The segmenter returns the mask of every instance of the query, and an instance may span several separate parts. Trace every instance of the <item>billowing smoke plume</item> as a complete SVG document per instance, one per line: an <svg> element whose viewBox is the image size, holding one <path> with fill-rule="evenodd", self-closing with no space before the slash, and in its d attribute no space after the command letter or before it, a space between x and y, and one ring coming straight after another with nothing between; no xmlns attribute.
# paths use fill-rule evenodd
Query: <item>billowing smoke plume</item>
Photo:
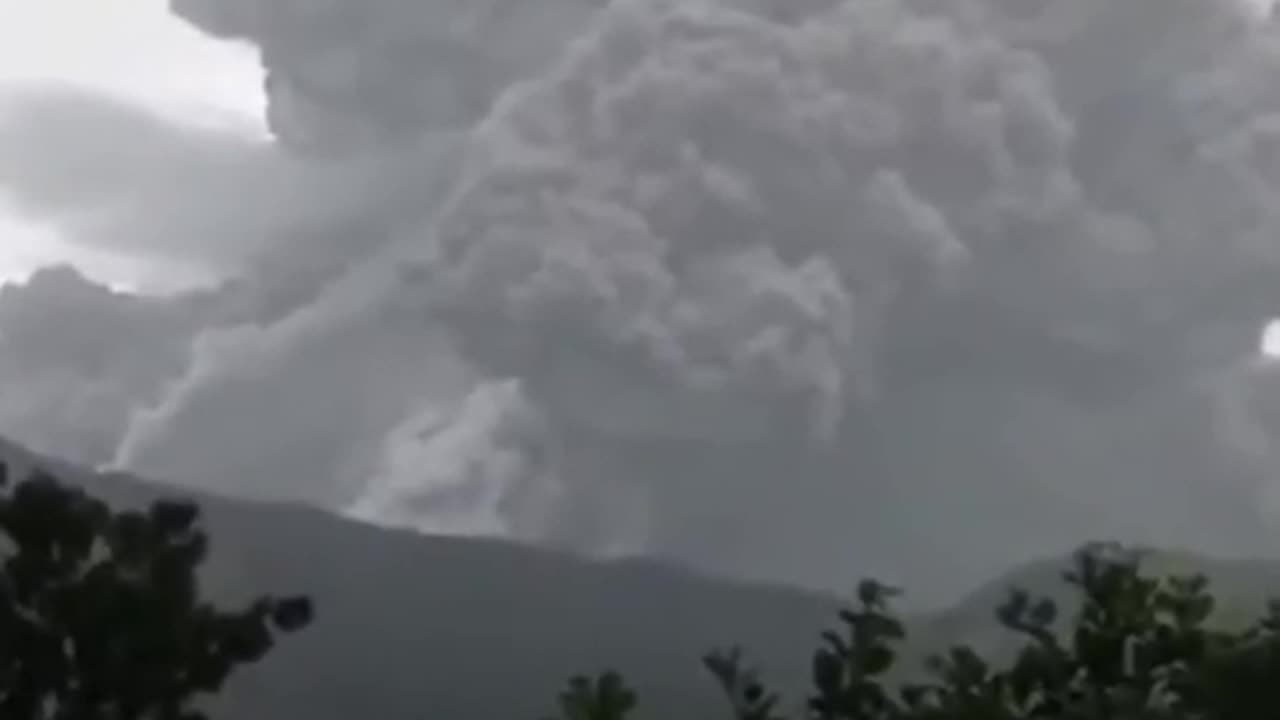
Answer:
<svg viewBox="0 0 1280 720"><path fill-rule="evenodd" d="M177 12L215 33L252 39L262 50L278 147L253 150L258 205L247 208L257 240L179 333L172 361L92 424L112 429L110 459L135 470L224 491L304 499L372 520L438 532L505 535L592 552L651 552L738 574L817 584L873 571L925 590L948 587L1011 562L1101 535L1235 553L1263 552L1277 538L1276 367L1258 356L1259 335L1280 304L1280 31L1251 5L1194 0L589 0L283 3L276 0L175 0ZM147 192L156 213L189 219L218 201L192 194ZM37 283L0 300L40 318ZM60 418L42 407L27 414L6 410L4 430L23 436L27 417ZM120 387L115 369L75 368L75 378Z"/></svg>
<svg viewBox="0 0 1280 720"><path fill-rule="evenodd" d="M481 119L502 90L552 61L567 43L585 27L591 10L605 0L540 0L531 3L508 0L370 0L366 2L265 2L258 0L171 0L172 10L215 35L252 40L261 50L271 99L267 119L280 140L292 148L309 153L340 153L415 139L423 130L468 126Z"/></svg>
<svg viewBox="0 0 1280 720"><path fill-rule="evenodd" d="M165 380L180 375L186 364L186 347L204 309L203 299L197 296L174 302L130 296L96 285L69 268L55 268L37 272L25 285L0 288L0 376L5 382L0 398L0 420L5 432L74 461L93 462L110 455L121 440L133 409L161 397Z"/></svg>
<svg viewBox="0 0 1280 720"><path fill-rule="evenodd" d="M556 434L572 502L607 482L645 488L653 536L687 554L746 570L757 561L799 568L819 544L858 548L877 566L938 550L946 513L914 532L906 510L883 529L884 507L923 508L950 489L972 501L973 518L1007 507L1043 507L1018 534L1003 521L945 540L950 551L989 558L1016 535L1132 534L1168 542L1209 524L1225 547L1262 542L1263 527L1230 520L1268 474L1237 478L1228 463L1196 467L1218 453L1211 421L1198 384L1256 350L1258 328L1276 307L1275 174L1264 163L1275 129L1256 88L1231 86L1273 59L1270 32L1232 7L1193 2L1043 3L1041 13L979 5L850 1L791 6L718 2L616 2L541 80L512 93L473 134L468 164L451 204L438 216L422 282L470 356L491 372L517 376ZM608 512L592 501L572 516L592 518L590 533L612 534Z"/></svg>

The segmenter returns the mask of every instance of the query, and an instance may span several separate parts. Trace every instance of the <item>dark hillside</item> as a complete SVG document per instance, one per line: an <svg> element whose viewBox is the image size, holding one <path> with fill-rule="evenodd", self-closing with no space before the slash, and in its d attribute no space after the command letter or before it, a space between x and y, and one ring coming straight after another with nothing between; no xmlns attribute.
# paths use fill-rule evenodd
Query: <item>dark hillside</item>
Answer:
<svg viewBox="0 0 1280 720"><path fill-rule="evenodd" d="M784 589L730 583L644 562L595 563L500 542L434 537L379 529L301 507L259 505L196 494L215 542L207 582L217 593L300 592L313 596L319 612L315 626L276 649L261 665L245 670L219 702L219 717L322 720L373 717L383 720L442 718L535 718L550 710L555 692L572 673L615 667L634 679L644 692L652 717L673 717L669 712L720 708L713 685L700 672L699 658L704 651L733 643L743 643L783 685L799 681L812 639L836 606L833 600ZM134 505L171 491L127 477L93 475L59 463L44 463L59 476L82 483L113 503ZM0 449L18 467L31 463L31 456L10 444Z"/></svg>

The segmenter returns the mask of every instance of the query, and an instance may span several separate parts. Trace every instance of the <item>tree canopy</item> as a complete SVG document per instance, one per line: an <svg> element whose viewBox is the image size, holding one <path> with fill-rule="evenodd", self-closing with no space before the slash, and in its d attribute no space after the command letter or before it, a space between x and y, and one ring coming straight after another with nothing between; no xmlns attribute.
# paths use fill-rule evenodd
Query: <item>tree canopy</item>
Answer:
<svg viewBox="0 0 1280 720"><path fill-rule="evenodd" d="M1081 602L1069 619L1052 600L1014 589L994 618L1020 642L1014 660L1002 665L963 645L929 658L924 678L905 678L895 664L908 631L891 606L897 591L870 580L860 585L856 603L839 614L839 628L824 633L812 657L811 690L803 706L793 714L784 711L781 697L767 687L736 650L707 655L704 665L725 692L733 716L739 720L783 720L788 717L824 720L1240 720L1271 717L1280 706L1280 601L1249 626L1234 630L1218 628L1212 618L1216 602L1203 575L1150 577L1142 572L1142 553L1112 544L1093 544L1079 551L1063 578ZM575 677L559 700L562 720L620 720L644 705L619 675L610 671L595 678Z"/></svg>
<svg viewBox="0 0 1280 720"><path fill-rule="evenodd" d="M205 716L196 707L202 695L218 692L237 667L260 660L270 651L279 633L300 630L313 619L308 598L262 596L235 610L221 609L201 596L197 573L209 550L209 539L199 525L199 507L184 501L157 501L145 510L116 511L86 492L38 471L19 482L11 482L7 468L0 464L0 716L8 720L199 720Z"/></svg>

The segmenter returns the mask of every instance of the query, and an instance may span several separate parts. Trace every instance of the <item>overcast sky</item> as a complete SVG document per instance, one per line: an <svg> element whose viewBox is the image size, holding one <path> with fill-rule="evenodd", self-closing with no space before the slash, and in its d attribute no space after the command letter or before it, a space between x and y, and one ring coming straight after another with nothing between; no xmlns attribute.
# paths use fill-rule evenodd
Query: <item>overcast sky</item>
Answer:
<svg viewBox="0 0 1280 720"><path fill-rule="evenodd" d="M251 48L210 40L168 14L164 0L108 0L104 3L82 0L0 0L0 114L15 90L35 86L70 85L126 99L183 122L236 126L238 130L259 132L263 103L261 75ZM89 255L60 243L50 232L6 213L0 187L0 279L20 277L39 265L54 261L74 261L93 274L119 283L136 284L144 270L126 259Z"/></svg>

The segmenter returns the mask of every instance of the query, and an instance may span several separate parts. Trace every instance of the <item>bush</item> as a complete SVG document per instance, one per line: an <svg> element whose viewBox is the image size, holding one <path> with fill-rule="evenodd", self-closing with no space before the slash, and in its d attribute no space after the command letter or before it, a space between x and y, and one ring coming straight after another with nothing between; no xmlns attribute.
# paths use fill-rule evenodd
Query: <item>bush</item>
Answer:
<svg viewBox="0 0 1280 720"><path fill-rule="evenodd" d="M1210 621L1215 602L1204 576L1150 578L1141 572L1141 554L1116 545L1092 545L1080 551L1063 577L1082 602L1078 611L1064 623L1054 602L1016 589L994 615L1001 626L1020 640L1015 660L1000 667L964 645L930 658L923 681L906 682L890 677L907 630L890 607L895 591L872 581L861 584L856 604L839 614L839 629L824 633L812 657L812 689L801 715L814 720L1019 720L1037 718L1060 720L1241 720L1273 716L1280 707L1280 604L1273 602L1266 614L1245 630L1215 630ZM733 717L743 720L782 720L779 695L768 689L735 651L710 654L704 664L725 692ZM576 677L560 700L565 720L621 720L638 705L623 680L610 672L597 681Z"/></svg>
<svg viewBox="0 0 1280 720"><path fill-rule="evenodd" d="M196 720L204 716L192 707L201 695L218 692L236 667L262 659L271 648L278 633L296 631L311 622L312 610L308 599L261 597L236 611L222 610L201 598L196 574L209 549L209 540L199 526L199 508L188 502L158 501L145 511L116 512L83 491L41 473L12 485L5 467L0 466L0 716L6 720Z"/></svg>

